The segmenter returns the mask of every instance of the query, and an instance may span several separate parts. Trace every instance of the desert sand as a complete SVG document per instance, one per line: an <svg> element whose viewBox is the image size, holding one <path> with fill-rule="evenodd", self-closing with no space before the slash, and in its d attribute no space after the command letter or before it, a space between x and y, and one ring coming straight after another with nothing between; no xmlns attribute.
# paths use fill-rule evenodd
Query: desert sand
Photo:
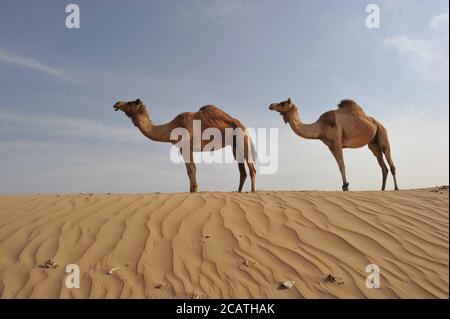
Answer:
<svg viewBox="0 0 450 319"><path fill-rule="evenodd" d="M159 194L0 195L0 298L449 298L449 212L448 189L435 188L418 190L347 192L299 191L259 191L255 193L227 193L215 192ZM367 289L365 268L369 264L379 265L381 273L380 289ZM80 288L69 289L65 285L67 264L78 264L80 269ZM281 289L280 282L296 281L291 289ZM329 275L335 276L336 281L328 281Z"/></svg>

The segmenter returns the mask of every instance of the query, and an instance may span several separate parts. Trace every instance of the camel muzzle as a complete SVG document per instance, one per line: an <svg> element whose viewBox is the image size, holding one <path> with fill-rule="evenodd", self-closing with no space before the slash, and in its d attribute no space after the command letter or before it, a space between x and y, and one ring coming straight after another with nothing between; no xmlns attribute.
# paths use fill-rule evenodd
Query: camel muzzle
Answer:
<svg viewBox="0 0 450 319"><path fill-rule="evenodd" d="M124 104L126 103L120 101L116 103L113 106L114 111L122 110L122 106L126 105Z"/></svg>

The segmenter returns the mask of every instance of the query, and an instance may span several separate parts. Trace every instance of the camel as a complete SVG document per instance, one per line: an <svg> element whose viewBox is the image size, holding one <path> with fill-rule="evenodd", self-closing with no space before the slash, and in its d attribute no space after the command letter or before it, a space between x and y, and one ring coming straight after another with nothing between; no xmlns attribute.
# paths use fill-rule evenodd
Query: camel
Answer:
<svg viewBox="0 0 450 319"><path fill-rule="evenodd" d="M204 131L209 128L215 128L219 130L221 134L221 140L215 150L231 145L234 157L238 163L240 178L238 192L241 192L247 176L244 162L248 163L247 164L251 180L251 191L255 193L256 170L253 161L256 156L253 144L250 138L246 132L245 126L238 120L232 117L217 107L212 105L207 105L202 107L196 112L185 112L178 115L171 121L165 124L159 125L155 125L151 120L146 107L140 99L127 102L119 101L112 107L116 111L121 110L131 119L133 124L140 130L142 134L153 141L170 143L178 147L180 152L185 160L186 168L190 183L190 193L198 192L198 184L196 180L196 167L193 156L193 151L200 152L206 151L205 148L211 140L199 137L200 143L194 143L193 136L194 119L200 121L202 136ZM180 128L186 129L189 134L190 144L188 152L178 145L179 140L171 140L171 134L172 130ZM244 132L242 144L236 141L238 137L235 135L230 137L230 130L240 129ZM242 157L242 161L237 159Z"/></svg>
<svg viewBox="0 0 450 319"><path fill-rule="evenodd" d="M289 124L294 132L302 138L311 139L319 139L327 146L336 160L342 177L343 184L342 188L344 192L349 190L349 183L346 177L343 153L343 148L360 148L367 145L375 156L382 171L382 190L385 190L388 169L383 159L383 153L388 163L394 180L395 190L398 190L396 175L396 169L392 160L390 146L386 128L380 123L372 117L367 116L363 110L355 101L346 99L341 101L338 105L338 109L325 112L321 115L317 121L311 124L303 124L299 118L298 109L289 97L289 100L271 104L269 110L280 112L285 122Z"/></svg>

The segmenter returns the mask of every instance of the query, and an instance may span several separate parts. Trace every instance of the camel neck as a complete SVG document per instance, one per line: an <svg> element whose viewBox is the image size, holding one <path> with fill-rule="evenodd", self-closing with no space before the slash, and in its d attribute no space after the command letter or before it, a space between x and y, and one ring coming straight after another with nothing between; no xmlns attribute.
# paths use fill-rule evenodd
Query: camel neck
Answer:
<svg viewBox="0 0 450 319"><path fill-rule="evenodd" d="M132 118L133 123L141 132L145 136L150 139L154 141L165 142L170 142L170 130L167 124L159 125L154 125L150 119L146 114L138 114Z"/></svg>
<svg viewBox="0 0 450 319"><path fill-rule="evenodd" d="M318 125L317 123L307 124L302 123L299 117L297 107L293 106L292 110L289 112L288 117L288 121L293 131L298 135L306 139L318 139L319 137L319 130L317 126Z"/></svg>

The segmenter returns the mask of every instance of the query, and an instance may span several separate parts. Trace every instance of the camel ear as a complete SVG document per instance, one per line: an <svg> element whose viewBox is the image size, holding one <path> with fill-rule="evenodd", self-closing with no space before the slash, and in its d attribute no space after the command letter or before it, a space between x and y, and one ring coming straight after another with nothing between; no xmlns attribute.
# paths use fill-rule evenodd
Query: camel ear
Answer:
<svg viewBox="0 0 450 319"><path fill-rule="evenodd" d="M141 105L141 100L140 99L136 99L135 102L135 103L139 105L140 103Z"/></svg>
<svg viewBox="0 0 450 319"><path fill-rule="evenodd" d="M287 103L291 103L291 98L289 97L287 101L289 102Z"/></svg>

